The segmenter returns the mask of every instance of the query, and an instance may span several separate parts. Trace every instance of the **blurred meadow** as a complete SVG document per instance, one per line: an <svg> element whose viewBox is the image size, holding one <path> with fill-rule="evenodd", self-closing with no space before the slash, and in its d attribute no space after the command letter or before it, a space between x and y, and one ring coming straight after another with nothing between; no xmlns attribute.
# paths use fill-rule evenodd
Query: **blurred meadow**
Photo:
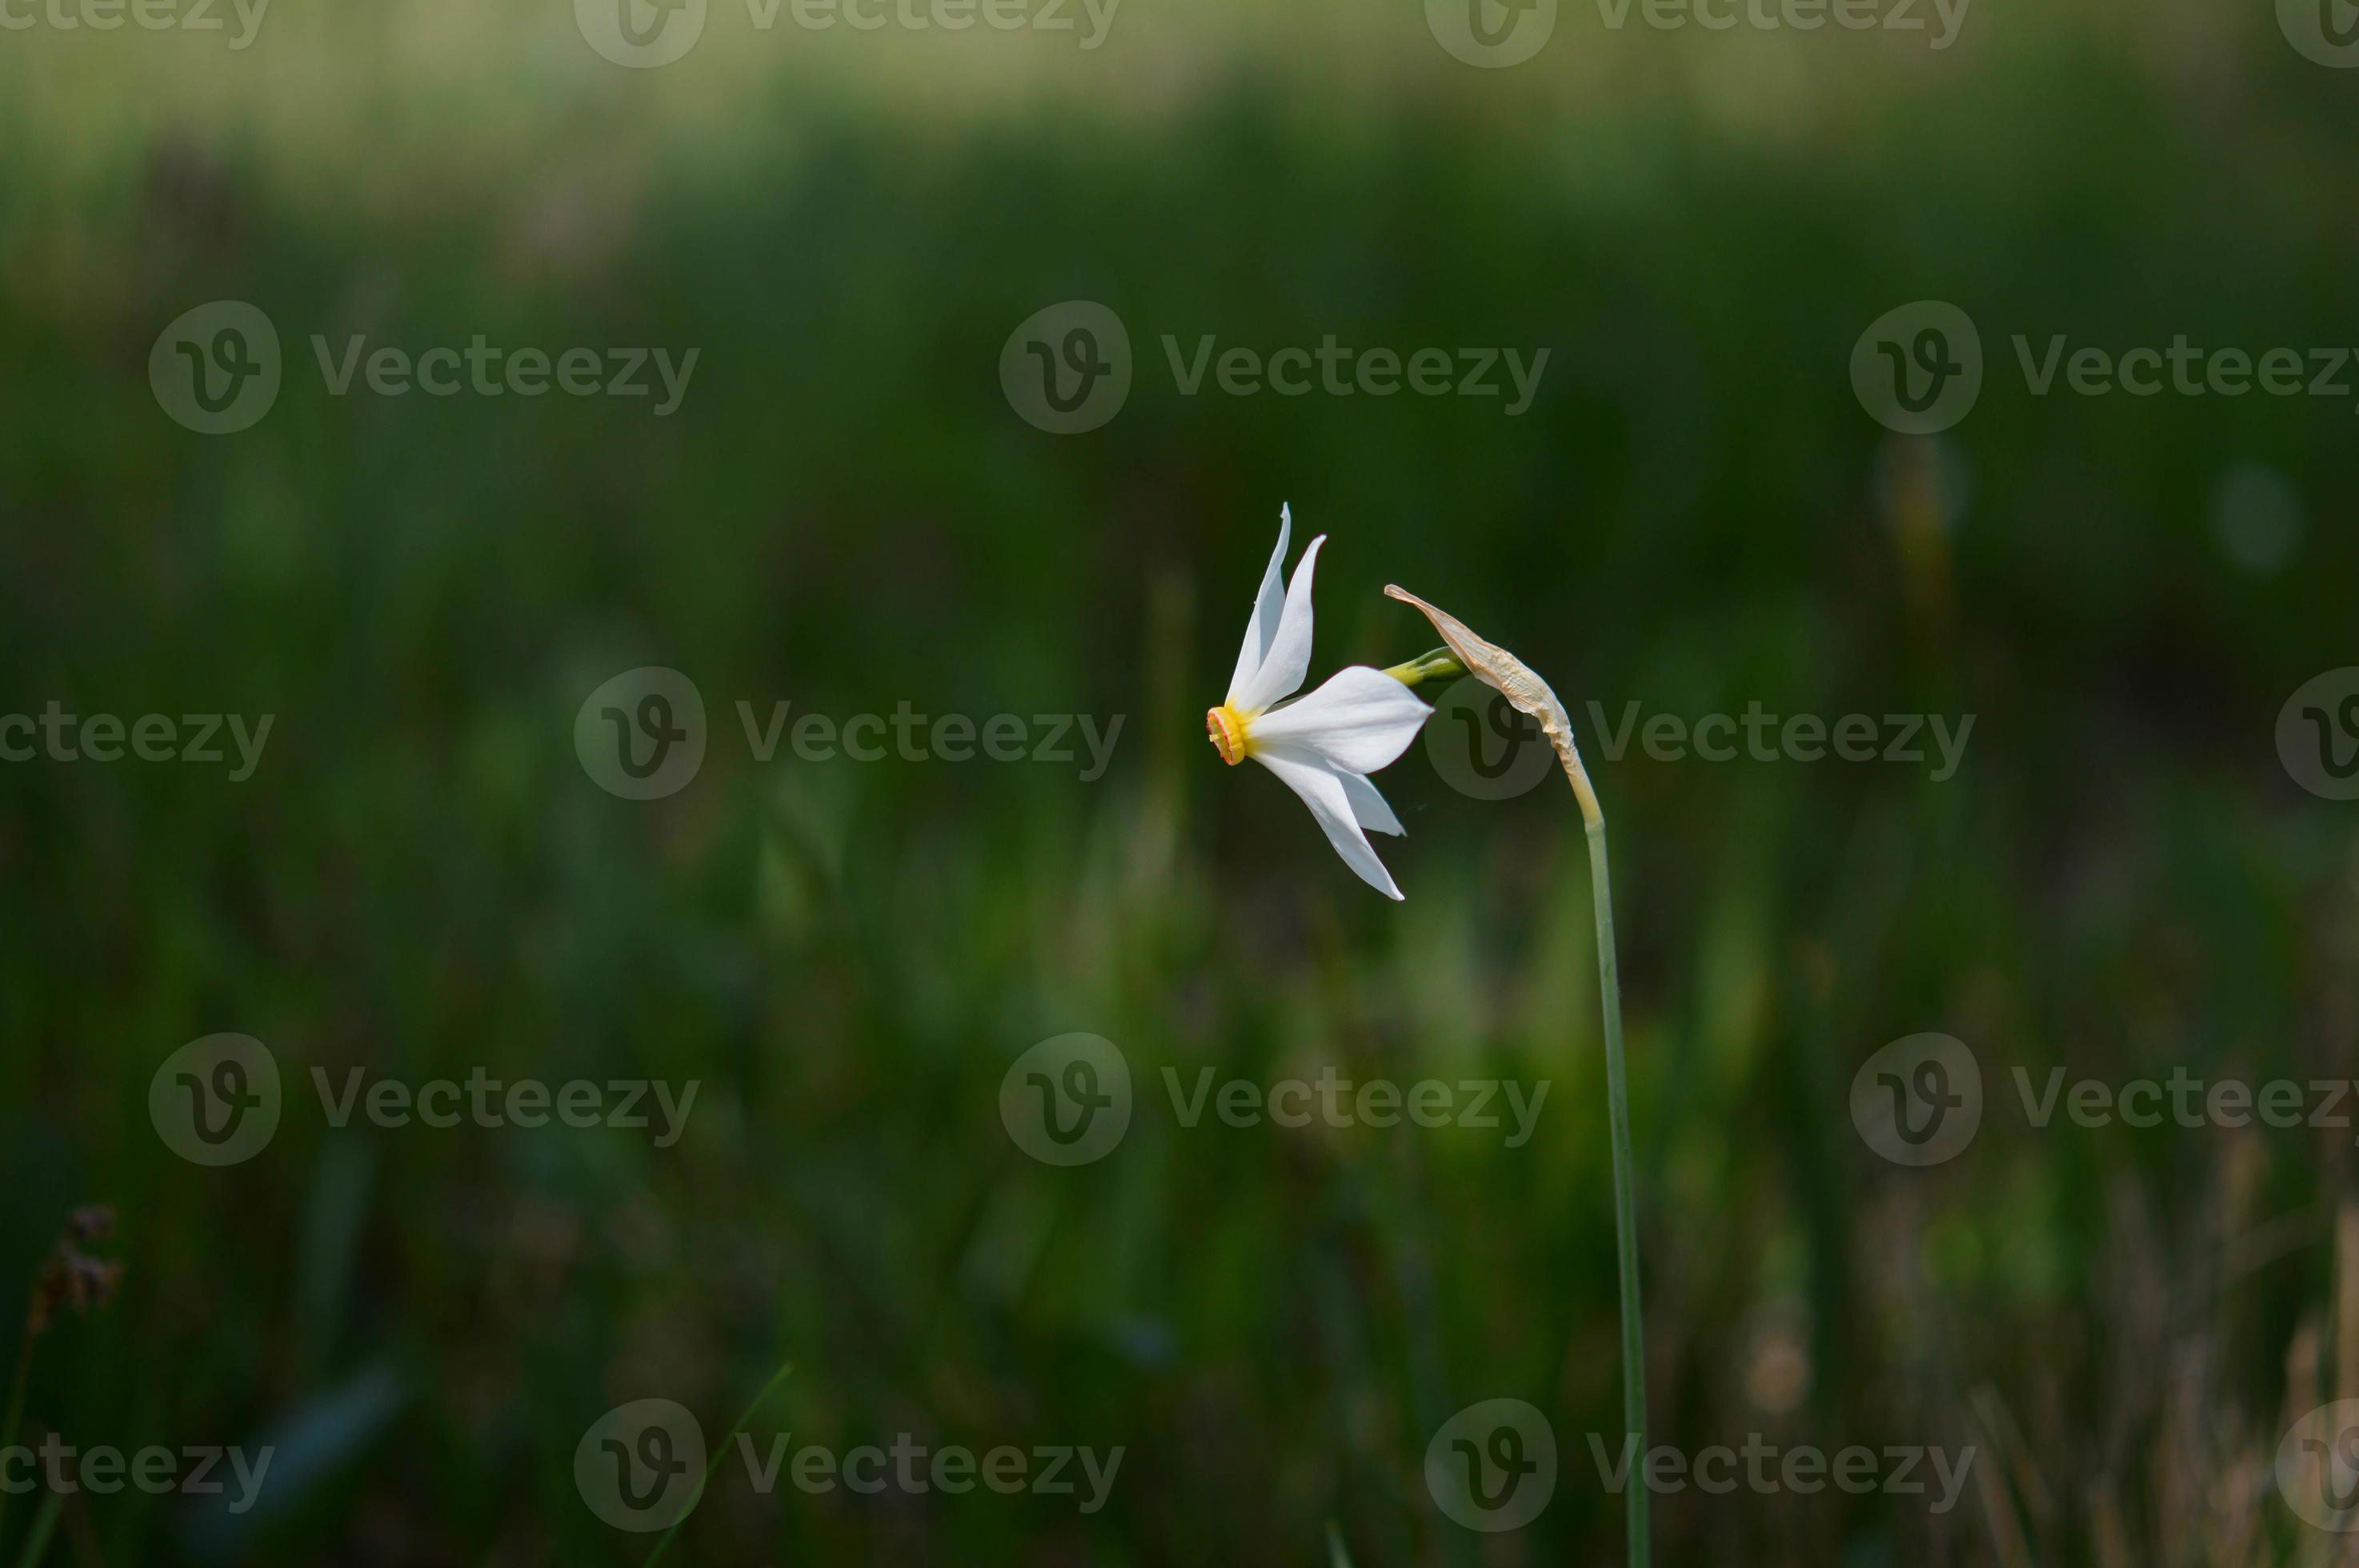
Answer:
<svg viewBox="0 0 2359 1568"><path fill-rule="evenodd" d="M2359 815L2289 777L2274 736L2289 692L2354 655L2358 396L2035 395L2014 343L2359 346L2359 80L2303 59L2265 5L1981 0L1945 50L1921 33L1614 27L1568 2L1537 59L1492 71L1451 58L1415 5L1124 5L1092 49L1073 33L758 28L729 0L678 64L635 71L599 58L563 4L277 0L244 50L224 32L0 30L0 713L275 715L260 764L0 762L0 1354L31 1346L19 1442L273 1447L258 1506L126 1490L9 1500L0 1563L638 1563L653 1546L583 1506L575 1445L616 1404L677 1400L714 1442L783 1361L756 1441L1124 1446L1103 1508L1055 1497L756 1494L729 1462L672 1543L670 1562L1488 1564L1621 1562L1621 1502L1600 1481L1588 1434L1619 1434L1614 1252L1587 860L1561 782L1495 802L1453 789L1425 738L1377 779L1408 831L1377 843L1407 902L1362 887L1278 782L1204 743L1282 501L1325 547L1312 676L1430 647L1399 581L1527 658L1565 698L1604 803L1615 861L1655 1443L1974 1447L1962 1497L1747 1488L1655 1498L1658 1561L1720 1564L2329 1564L2345 1542L2290 1511L2270 1470L2291 1423L2359 1387L2359 1214L2350 1129L2030 1125L2015 1078L2307 1080L2359 1073ZM330 394L310 340L699 350L683 401ZM1162 342L1549 349L1528 411L1481 397L1181 395ZM1268 1081L1344 1076L1548 1082L1538 1133L1180 1124L1163 1072ZM686 1132L331 1125L310 1081L310 1077L696 1080ZM740 712L1122 715L1111 763L757 760L738 717ZM1593 719L1592 714L1973 715L1962 765L1607 756ZM1938 436L1889 433L1852 394L1853 344L1886 310L1948 299L1979 324L1987 373L1972 415ZM1455 1411L1499 1396L1545 1411L1560 1460L1553 1500L1520 1531L1462 1530L1427 1495L1427 1441ZM1853 1076L1881 1045L1930 1031L1973 1047L1988 1104L1972 1149L1926 1170L1880 1159L1850 1116ZM147 362L167 322L221 298L258 306L284 343L284 387L253 429L199 436L158 408ZM1100 300L1127 324L1136 380L1103 429L1049 435L1011 410L996 365L1016 324L1063 299ZM219 1170L181 1160L149 1118L150 1076L183 1044L222 1031L265 1041L288 1079L270 1147ZM576 710L616 672L658 664L697 684L710 745L691 784L647 803L599 788L572 749ZM1116 1042L1137 1089L1121 1147L1071 1169L1028 1158L996 1108L1010 1062L1068 1031ZM114 1299L25 1334L25 1301L72 1210L113 1205Z"/></svg>

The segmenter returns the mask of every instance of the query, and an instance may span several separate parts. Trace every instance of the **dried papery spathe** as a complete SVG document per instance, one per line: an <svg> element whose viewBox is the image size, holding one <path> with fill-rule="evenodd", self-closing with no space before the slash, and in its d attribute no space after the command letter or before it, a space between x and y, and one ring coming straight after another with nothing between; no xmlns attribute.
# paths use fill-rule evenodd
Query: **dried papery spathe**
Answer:
<svg viewBox="0 0 2359 1568"><path fill-rule="evenodd" d="M1416 607L1428 617L1457 659L1471 673L1502 693L1513 707L1534 719L1557 753L1581 801L1585 816L1596 820L1595 799L1576 746L1568 712L1545 681L1513 654L1473 633L1462 622L1397 585L1386 585L1386 595Z"/></svg>

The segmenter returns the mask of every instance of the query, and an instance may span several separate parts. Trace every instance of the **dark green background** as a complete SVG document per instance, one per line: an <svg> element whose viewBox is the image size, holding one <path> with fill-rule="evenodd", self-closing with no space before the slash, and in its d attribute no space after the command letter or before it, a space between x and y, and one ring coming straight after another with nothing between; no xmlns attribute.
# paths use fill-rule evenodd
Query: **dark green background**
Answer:
<svg viewBox="0 0 2359 1568"><path fill-rule="evenodd" d="M2350 298L2358 83L2296 54L2264 5L1977 5L1950 51L1908 36L1612 31L1571 3L1538 60L1478 72L1437 48L1415 6L1124 7L1099 50L1041 37L751 34L732 5L680 64L627 72L593 56L563 9L397 0L307 15L282 0L248 52L183 36L0 33L0 711L275 713L259 773L127 762L0 765L0 1334L72 1205L118 1206L119 1299L39 1340L27 1422L86 1444L277 1444L268 1506L239 1519L130 1494L71 1501L45 1562L625 1563L647 1552L582 1507L571 1458L588 1422L625 1399L676 1398L718 1435L779 1361L797 1369L755 1425L811 1442L1126 1445L1113 1500L754 1498L731 1466L674 1545L675 1562L1320 1563L1332 1520L1354 1564L1618 1561L1621 1521L1582 1434L1618 1426L1614 1256L1587 865L1560 786L1490 805L1448 788L1419 745L1380 779L1409 833L1380 846L1408 901L1369 893L1276 781L1203 743L1281 500L1326 546L1314 670L1409 657L1434 639L1379 588L1402 581L1529 660L1571 706L1613 824L1657 1429L1671 1444L1977 1444L1975 1484L1947 1517L1905 1496L1659 1498L1658 1560L1733 1563L2326 1562L2269 1478L2283 1430L2350 1378L2352 1132L2028 1128L2009 1075L2348 1076L2359 1056L2359 810L2297 788L2273 737L2294 687L2353 661L2354 400L2030 395L2012 343L2359 346ZM1160 1099L1163 1065L1268 1080L1331 1063L1354 1076L1506 1076L1553 1085L1529 1148L1481 1133L1180 1130ZM304 1082L313 1065L384 1076L701 1079L690 1134L330 1130ZM389 343L699 347L686 403L327 395L310 334ZM1180 396L1163 333L1250 346L1549 346L1546 377L1522 418L1490 399ZM1125 714L1114 765L752 762L734 702L808 710ZM1965 767L1603 758L1586 703L1613 712L1974 713ZM264 1039L289 1072L288 1119L261 1157L207 1172L169 1154L147 1117L148 1077L176 1047L224 1029ZM1876 1159L1847 1116L1853 1071L1887 1040L1940 1029L1978 1053L1992 1106L1970 1152L1929 1173ZM1453 1410L1506 1394L1546 1410L1561 1450L1556 1498L1516 1537L1462 1533L1425 1496L1424 1444ZM1081 1029L1118 1042L1143 1090L1123 1147L1076 1171L1027 1160L998 1121L1000 1074L1036 1040ZM686 671L712 710L712 752L687 791L642 806L594 787L572 753L574 712L600 681L642 663ZM218 297L259 305L287 344L286 389L255 429L208 439L163 416L145 369L165 322ZM1888 436L1852 396L1852 345L1882 312L1932 297L1976 319L1990 368L1979 406L1940 438ZM1025 316L1076 297L1118 311L1138 354L1129 404L1094 434L1043 435L1002 399L997 355ZM2295 504L2284 557L2239 565L2250 464Z"/></svg>

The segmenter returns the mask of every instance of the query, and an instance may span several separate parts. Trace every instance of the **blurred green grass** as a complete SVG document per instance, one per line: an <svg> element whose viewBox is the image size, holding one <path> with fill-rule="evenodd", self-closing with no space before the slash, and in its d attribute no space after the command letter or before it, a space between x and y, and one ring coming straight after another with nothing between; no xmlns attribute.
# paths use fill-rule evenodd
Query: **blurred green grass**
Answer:
<svg viewBox="0 0 2359 1568"><path fill-rule="evenodd" d="M1620 1523L1579 1435L1616 1423L1612 1237L1582 845L1563 799L1464 800L1414 750L1381 781L1406 821L1397 910L1357 886L1271 780L1227 773L1200 739L1280 500L1327 533L1316 667L1407 657L1431 641L1378 587L1405 581L1531 660L1573 706L1614 831L1660 1439L1981 1443L1993 1456L1953 1516L1884 1496L1658 1499L1664 1562L1913 1563L2305 1560L2267 1468L2330 1316L2349 1146L2329 1136L2031 1131L1994 1111L1971 1158L1926 1174L1874 1161L1843 1110L1855 1064L1898 1034L1948 1029L1999 1070L2305 1076L2348 1068L2359 877L2351 818L2286 779L2269 737L2286 692L2350 657L2352 413L2339 402L2029 398L2006 341L2350 344L2347 93L2251 16L2083 5L2045 18L1978 12L1952 59L1845 41L1602 35L1582 13L1529 70L1468 72L1399 14L1125 11L1101 53L718 36L674 70L606 70L558 11L277 14L251 59L43 35L0 60L0 709L277 713L253 782L166 765L0 767L0 1255L27 1275L72 1203L121 1206L122 1300L45 1339L30 1412L83 1443L266 1442L321 1458L265 1518L198 1517L131 1494L71 1506L53 1561L636 1562L573 1491L573 1444L608 1405L660 1393L718 1426L786 1358L775 1426L810 1440L1127 1444L1110 1507L757 1499L723 1478L683 1533L685 1561L1307 1562L1336 1522L1355 1563L1614 1560ZM147 1124L147 1076L183 1041L231 1028L267 1041L290 1072L701 1078L689 1137L327 1130L300 1086L267 1153L222 1173L179 1164ZM1482 1071L1553 1083L1540 1139L1179 1130L1157 1104L1163 1066L1264 1078L1333 1062L1354 1076ZM685 406L327 397L310 364L311 332L389 342L700 346ZM1603 762L1584 704L1979 715L1958 779L1880 765ZM1162 333L1248 344L1549 344L1538 403L1177 396ZM753 763L735 730L737 699L817 710L1127 714L1104 780L1053 766ZM1565 1480L1537 1524L1478 1552L1423 1497L1424 1440L1453 1409L1499 1394L1549 1411ZM1886 438L1850 397L1845 361L1869 319L1920 296L1954 299L1981 323L1991 378L1967 423L1929 443ZM712 752L689 791L641 806L594 789L569 750L574 708L608 675L647 662L687 670L712 710ZM997 1123L999 1075L1035 1040L1078 1028L1123 1046L1143 1105L1116 1156L1074 1172L1033 1165ZM261 305L287 344L287 389L255 430L208 442L160 416L144 367L161 324L216 297ZM1013 417L995 370L1014 323L1063 297L1103 299L1129 324L1139 382L1104 430L1060 441ZM2252 463L2284 476L2308 524L2284 570L2241 569L2219 543L2221 478Z"/></svg>

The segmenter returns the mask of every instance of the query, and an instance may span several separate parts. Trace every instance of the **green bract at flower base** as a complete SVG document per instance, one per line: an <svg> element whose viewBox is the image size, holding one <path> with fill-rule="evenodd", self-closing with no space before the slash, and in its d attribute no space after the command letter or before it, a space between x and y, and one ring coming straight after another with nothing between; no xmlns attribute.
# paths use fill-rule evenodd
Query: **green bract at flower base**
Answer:
<svg viewBox="0 0 2359 1568"><path fill-rule="evenodd" d="M1382 673L1412 688L1427 680L1453 678L1467 674L1466 668L1445 648L1439 648L1419 657L1385 669Z"/></svg>

